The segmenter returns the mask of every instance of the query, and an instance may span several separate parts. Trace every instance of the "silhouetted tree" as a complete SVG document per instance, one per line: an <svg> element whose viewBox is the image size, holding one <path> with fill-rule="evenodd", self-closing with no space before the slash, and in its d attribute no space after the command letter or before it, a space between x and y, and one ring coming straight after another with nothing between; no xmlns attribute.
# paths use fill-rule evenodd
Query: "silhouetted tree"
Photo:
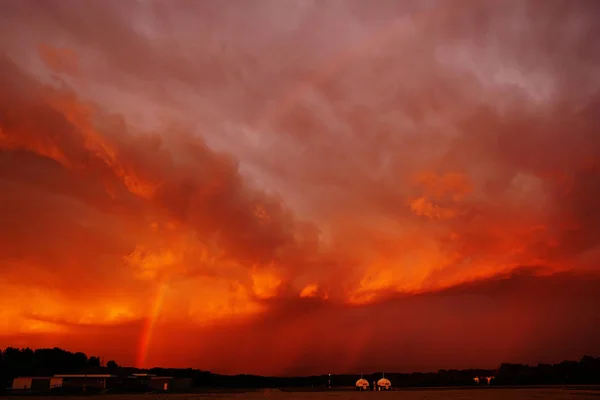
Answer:
<svg viewBox="0 0 600 400"><path fill-rule="evenodd" d="M72 353L58 348L33 350L28 348L22 349L9 347L0 352L0 388L5 388L9 386L11 380L18 376L49 376L54 374L63 373L82 372L91 367L99 365L99 357L92 357L92 364L88 363L88 357L83 353Z"/></svg>
<svg viewBox="0 0 600 400"><path fill-rule="evenodd" d="M88 358L88 366L93 367L99 367L101 366L101 362L99 357L98 357L93 356Z"/></svg>
<svg viewBox="0 0 600 400"><path fill-rule="evenodd" d="M118 368L118 364L113 360L109 360L106 365L109 370L113 371L117 369Z"/></svg>
<svg viewBox="0 0 600 400"><path fill-rule="evenodd" d="M74 364L82 368L88 364L88 359L86 354L79 352L78 352L73 355L73 360Z"/></svg>

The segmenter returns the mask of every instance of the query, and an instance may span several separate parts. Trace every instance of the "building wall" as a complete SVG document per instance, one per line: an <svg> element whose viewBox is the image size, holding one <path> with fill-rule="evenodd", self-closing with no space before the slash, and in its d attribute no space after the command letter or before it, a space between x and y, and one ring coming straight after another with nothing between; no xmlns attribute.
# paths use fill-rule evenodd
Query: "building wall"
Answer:
<svg viewBox="0 0 600 400"><path fill-rule="evenodd" d="M160 377L156 377L149 380L149 385L148 385L151 390L164 391L183 390L191 388L192 380L188 378L182 378Z"/></svg>
<svg viewBox="0 0 600 400"><path fill-rule="evenodd" d="M80 388L103 389L108 387L107 378L89 377L72 377L66 378L66 377L62 379L62 388Z"/></svg>
<svg viewBox="0 0 600 400"><path fill-rule="evenodd" d="M31 387L31 379L29 378L15 378L12 383L12 386L11 386L13 390L21 390L26 389Z"/></svg>
<svg viewBox="0 0 600 400"><path fill-rule="evenodd" d="M151 390L167 391L172 390L172 383L173 379L169 378L155 378L150 380L149 379L148 385Z"/></svg>
<svg viewBox="0 0 600 400"><path fill-rule="evenodd" d="M22 390L41 391L45 391L49 389L50 385L50 378L46 378L40 377L41 378L31 377L18 377L13 380L12 387L13 390Z"/></svg>
<svg viewBox="0 0 600 400"><path fill-rule="evenodd" d="M192 379L190 378L175 378L173 381L173 388L179 390L188 389L192 387Z"/></svg>
<svg viewBox="0 0 600 400"><path fill-rule="evenodd" d="M32 379L30 378L15 378L12 383L12 389L15 390L22 390L31 388Z"/></svg>
<svg viewBox="0 0 600 400"><path fill-rule="evenodd" d="M50 380L50 389L54 389L61 388L63 383L63 378L55 377L51 377Z"/></svg>
<svg viewBox="0 0 600 400"><path fill-rule="evenodd" d="M138 378L132 377L128 377L121 380L119 387L124 389L133 390L141 390L145 388L147 389L147 382L146 380L142 380Z"/></svg>
<svg viewBox="0 0 600 400"><path fill-rule="evenodd" d="M143 376L135 376L137 377L130 378L128 378L135 382L139 385L147 385L150 383L151 377Z"/></svg>

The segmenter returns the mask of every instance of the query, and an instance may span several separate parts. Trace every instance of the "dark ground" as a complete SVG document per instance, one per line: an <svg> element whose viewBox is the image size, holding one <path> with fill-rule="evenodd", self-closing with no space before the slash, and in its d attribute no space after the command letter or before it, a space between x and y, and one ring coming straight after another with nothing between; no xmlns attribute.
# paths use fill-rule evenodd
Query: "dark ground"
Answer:
<svg viewBox="0 0 600 400"><path fill-rule="evenodd" d="M185 394L147 394L125 395L106 395L79 397L69 396L69 400L91 400L90 397L97 400L199 400L262 399L269 398L275 400L283 399L298 400L357 400L361 399L400 400L525 400L533 399L540 400L565 400L569 399L580 400L600 400L600 386L581 386L568 388L558 387L514 388L475 388L401 389L390 392L361 392L349 391L301 392L281 391L274 389L264 389L245 392L229 393L224 392ZM14 399L43 400L64 400L64 397L44 396L37 397L27 396L0 396L2 400Z"/></svg>

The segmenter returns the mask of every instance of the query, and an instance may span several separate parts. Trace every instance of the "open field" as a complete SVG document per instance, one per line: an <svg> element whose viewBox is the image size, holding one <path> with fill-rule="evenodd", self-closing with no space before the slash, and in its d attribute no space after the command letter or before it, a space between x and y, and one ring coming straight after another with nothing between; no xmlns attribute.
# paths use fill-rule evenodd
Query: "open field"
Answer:
<svg viewBox="0 0 600 400"><path fill-rule="evenodd" d="M526 400L530 399L551 400L575 399L580 400L600 400L600 387L583 387L579 388L506 388L462 389L444 388L436 389L407 389L388 392L357 392L345 391L311 392L283 392L275 390L261 390L242 393L212 393L190 394L153 394L119 395L107 395L91 396L95 400L220 400L263 399L268 398L280 400L288 399L293 400L357 400L361 399L402 400L507 400ZM43 400L64 400L66 397L52 396L41 396L37 397L29 396L3 396L2 400L14 399ZM80 397L76 396L69 396L68 400L90 400L90 396Z"/></svg>

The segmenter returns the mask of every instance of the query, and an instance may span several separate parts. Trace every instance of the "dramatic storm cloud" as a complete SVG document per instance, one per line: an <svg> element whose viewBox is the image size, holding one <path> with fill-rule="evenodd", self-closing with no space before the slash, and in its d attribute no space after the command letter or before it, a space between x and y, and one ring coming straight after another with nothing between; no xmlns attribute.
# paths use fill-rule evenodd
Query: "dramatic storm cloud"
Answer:
<svg viewBox="0 0 600 400"><path fill-rule="evenodd" d="M220 1L4 0L0 8L0 345L53 346L98 353L124 364L198 367L217 371L282 374L495 366L499 361L550 362L600 351L600 285L600 157L600 3L593 1L361 1Z"/></svg>

